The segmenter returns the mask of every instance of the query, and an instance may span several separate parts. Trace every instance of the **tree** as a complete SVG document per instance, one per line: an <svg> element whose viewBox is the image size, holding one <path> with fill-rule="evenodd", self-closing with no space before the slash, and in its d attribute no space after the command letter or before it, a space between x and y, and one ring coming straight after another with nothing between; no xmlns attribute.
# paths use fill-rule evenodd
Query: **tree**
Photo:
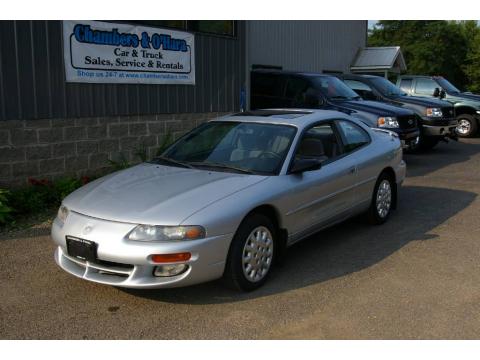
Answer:
<svg viewBox="0 0 480 360"><path fill-rule="evenodd" d="M393 21L380 21L374 29L370 32L368 41L370 46L400 46L404 55L409 74L440 75L445 77L458 87L463 88L467 85L470 85L465 70L467 56L470 48L470 37L473 32L478 30L477 26L471 22L445 21L438 20L432 21L418 21L397 20Z"/></svg>
<svg viewBox="0 0 480 360"><path fill-rule="evenodd" d="M480 93L480 30L476 23L477 22L467 22L465 25L465 35L469 42L469 47L465 63L463 68L468 80L466 88L472 92Z"/></svg>

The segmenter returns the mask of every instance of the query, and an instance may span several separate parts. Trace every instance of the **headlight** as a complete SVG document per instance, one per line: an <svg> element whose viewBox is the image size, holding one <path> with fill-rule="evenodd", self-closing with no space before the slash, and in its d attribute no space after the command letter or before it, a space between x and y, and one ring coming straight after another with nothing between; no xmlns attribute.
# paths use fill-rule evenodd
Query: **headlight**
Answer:
<svg viewBox="0 0 480 360"><path fill-rule="evenodd" d="M377 121L377 123L379 127L388 128L398 128L399 126L398 121L393 117L379 117Z"/></svg>
<svg viewBox="0 0 480 360"><path fill-rule="evenodd" d="M443 114L440 108L427 108L426 111L426 115L429 117L442 117L443 115Z"/></svg>
<svg viewBox="0 0 480 360"><path fill-rule="evenodd" d="M164 226L142 225L138 225L128 234L127 239L135 241L166 241L189 240L201 239L205 237L205 229L200 226Z"/></svg>
<svg viewBox="0 0 480 360"><path fill-rule="evenodd" d="M64 224L68 216L69 212L68 208L66 206L62 205L61 205L59 209L57 214L57 218Z"/></svg>

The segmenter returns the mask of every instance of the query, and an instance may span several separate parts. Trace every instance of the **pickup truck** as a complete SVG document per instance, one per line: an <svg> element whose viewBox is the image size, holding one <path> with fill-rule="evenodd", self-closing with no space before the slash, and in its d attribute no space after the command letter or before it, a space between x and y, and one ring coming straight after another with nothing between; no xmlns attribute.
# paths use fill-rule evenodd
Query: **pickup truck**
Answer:
<svg viewBox="0 0 480 360"><path fill-rule="evenodd" d="M472 137L476 135L479 129L480 117L480 95L474 94L467 92L462 92L453 85L446 79L440 76L424 76L402 75L397 80L397 86L409 95L413 95L443 99L453 104L458 124L456 131L459 137Z"/></svg>
<svg viewBox="0 0 480 360"><path fill-rule="evenodd" d="M365 100L375 100L409 109L416 113L419 117L420 137L418 147L420 149L428 149L433 147L441 140L456 139L457 135L455 130L457 126L457 120L455 119L453 106L449 102L437 99L431 99L423 97L409 96L403 91L385 78L377 76L345 74L347 75L339 75L339 78Z"/></svg>
<svg viewBox="0 0 480 360"><path fill-rule="evenodd" d="M417 115L410 110L375 101L365 101L357 94L336 77L328 74L293 72L265 69L251 71L251 109L286 108L321 109L341 111L354 117L373 128L381 128L397 133L405 149L413 149L418 145L419 133Z"/></svg>

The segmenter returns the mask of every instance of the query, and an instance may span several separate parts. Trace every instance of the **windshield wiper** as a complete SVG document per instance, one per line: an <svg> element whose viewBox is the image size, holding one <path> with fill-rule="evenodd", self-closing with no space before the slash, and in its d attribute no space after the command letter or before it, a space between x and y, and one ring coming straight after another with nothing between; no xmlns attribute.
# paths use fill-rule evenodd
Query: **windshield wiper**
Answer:
<svg viewBox="0 0 480 360"><path fill-rule="evenodd" d="M188 163L161 156L155 158L150 162L163 162L172 164L187 168L194 169L195 167Z"/></svg>
<svg viewBox="0 0 480 360"><path fill-rule="evenodd" d="M194 165L197 167L206 167L223 169L232 170L248 174L255 174L255 173L251 171L246 169L233 166L220 163L204 162L191 162L190 164Z"/></svg>

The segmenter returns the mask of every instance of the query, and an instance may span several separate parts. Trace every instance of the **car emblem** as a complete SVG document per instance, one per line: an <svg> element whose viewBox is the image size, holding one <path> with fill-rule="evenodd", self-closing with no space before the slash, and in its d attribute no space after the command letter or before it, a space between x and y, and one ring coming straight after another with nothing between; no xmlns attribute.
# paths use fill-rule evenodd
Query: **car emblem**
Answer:
<svg viewBox="0 0 480 360"><path fill-rule="evenodd" d="M413 124L413 120L411 118L408 122L409 125L412 125Z"/></svg>
<svg viewBox="0 0 480 360"><path fill-rule="evenodd" d="M86 226L83 230L83 234L87 234L91 232L93 229L93 227L91 226Z"/></svg>

